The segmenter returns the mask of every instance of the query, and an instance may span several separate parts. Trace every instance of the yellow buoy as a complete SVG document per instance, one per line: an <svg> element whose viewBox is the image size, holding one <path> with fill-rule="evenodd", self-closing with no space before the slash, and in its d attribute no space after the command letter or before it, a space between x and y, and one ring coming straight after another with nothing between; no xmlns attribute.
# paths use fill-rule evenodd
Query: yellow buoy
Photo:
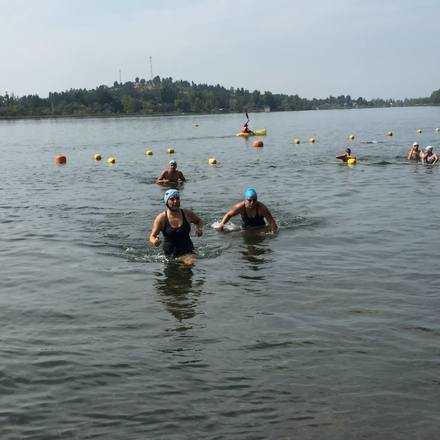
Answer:
<svg viewBox="0 0 440 440"><path fill-rule="evenodd" d="M174 154L175 152L174 148L168 148L167 151L168 154Z"/></svg>
<svg viewBox="0 0 440 440"><path fill-rule="evenodd" d="M312 144L316 142L316 138L312 137L309 138L309 143L313 143Z"/></svg>
<svg viewBox="0 0 440 440"><path fill-rule="evenodd" d="M115 157L112 156L108 158L107 161L108 164L115 164L116 162L116 161Z"/></svg>
<svg viewBox="0 0 440 440"><path fill-rule="evenodd" d="M355 135L354 134L350 134L348 137L348 139L352 141L353 140L355 140Z"/></svg>
<svg viewBox="0 0 440 440"><path fill-rule="evenodd" d="M294 138L293 141L294 144L300 144L300 139L296 138Z"/></svg>
<svg viewBox="0 0 440 440"><path fill-rule="evenodd" d="M148 150L145 151L145 155L149 156L153 155L153 151L148 149Z"/></svg>
<svg viewBox="0 0 440 440"><path fill-rule="evenodd" d="M208 163L211 165L213 165L217 164L217 159L213 157L212 157L208 159Z"/></svg>
<svg viewBox="0 0 440 440"><path fill-rule="evenodd" d="M417 129L417 133L420 134L422 133L422 130L421 129Z"/></svg>
<svg viewBox="0 0 440 440"><path fill-rule="evenodd" d="M388 131L387 133L387 137L388 136L392 137L394 134L392 131Z"/></svg>
<svg viewBox="0 0 440 440"><path fill-rule="evenodd" d="M94 160L97 161L101 161L102 157L102 156L98 153L94 155Z"/></svg>
<svg viewBox="0 0 440 440"><path fill-rule="evenodd" d="M347 165L355 165L357 162L356 158L350 157L347 161Z"/></svg>

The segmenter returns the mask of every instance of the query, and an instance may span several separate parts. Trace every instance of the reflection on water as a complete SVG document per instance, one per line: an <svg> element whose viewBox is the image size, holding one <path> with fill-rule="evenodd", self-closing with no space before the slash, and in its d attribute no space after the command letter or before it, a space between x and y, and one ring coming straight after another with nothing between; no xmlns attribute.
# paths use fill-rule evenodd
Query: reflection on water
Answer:
<svg viewBox="0 0 440 440"><path fill-rule="evenodd" d="M155 272L156 277L154 285L159 296L159 301L164 304L167 311L179 321L190 319L194 317L196 313L196 308L203 284L203 280L193 281L193 272L192 268L183 266L176 261L172 261L165 264L163 272Z"/></svg>
<svg viewBox="0 0 440 440"><path fill-rule="evenodd" d="M243 259L250 264L248 265L251 270L256 271L260 271L267 263L271 261L268 257L272 250L268 246L266 239L266 230L261 230L259 231L245 231L242 235L244 246L244 248L241 252ZM260 276L256 279L264 279L264 276ZM241 278L249 278L245 275L242 275Z"/></svg>

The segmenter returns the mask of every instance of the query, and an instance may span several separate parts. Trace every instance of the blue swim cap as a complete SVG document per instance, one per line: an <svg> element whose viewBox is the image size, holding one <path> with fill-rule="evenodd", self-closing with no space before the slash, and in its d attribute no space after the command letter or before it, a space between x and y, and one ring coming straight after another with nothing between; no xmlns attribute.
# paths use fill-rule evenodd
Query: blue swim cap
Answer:
<svg viewBox="0 0 440 440"><path fill-rule="evenodd" d="M244 194L244 198L247 199L257 199L257 193L255 189L251 187L249 187L245 190Z"/></svg>
<svg viewBox="0 0 440 440"><path fill-rule="evenodd" d="M170 189L165 192L163 200L166 205L170 197L176 197L180 198L180 194L178 190L174 189Z"/></svg>

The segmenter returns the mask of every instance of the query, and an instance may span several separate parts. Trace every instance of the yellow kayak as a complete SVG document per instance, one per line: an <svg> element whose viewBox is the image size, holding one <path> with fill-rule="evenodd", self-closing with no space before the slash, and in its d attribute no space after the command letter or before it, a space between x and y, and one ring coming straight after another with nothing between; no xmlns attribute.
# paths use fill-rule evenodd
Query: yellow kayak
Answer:
<svg viewBox="0 0 440 440"><path fill-rule="evenodd" d="M265 129L257 129L259 130L255 130L249 133L243 132L237 133L236 136L240 137L244 137L246 138L252 136L263 136L267 135L267 130Z"/></svg>

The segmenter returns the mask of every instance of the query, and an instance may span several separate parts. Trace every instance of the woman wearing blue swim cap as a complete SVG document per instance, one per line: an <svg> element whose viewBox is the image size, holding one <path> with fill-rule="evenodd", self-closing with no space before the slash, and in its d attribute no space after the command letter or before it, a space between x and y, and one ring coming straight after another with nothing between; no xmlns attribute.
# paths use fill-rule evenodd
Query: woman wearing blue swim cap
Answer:
<svg viewBox="0 0 440 440"><path fill-rule="evenodd" d="M266 227L266 221L273 233L277 232L278 228L276 221L267 207L262 203L257 200L257 193L254 188L248 187L244 193L244 200L234 205L224 216L217 228L219 230L223 230L224 225L233 217L240 214L242 219L242 225L243 229L263 228Z"/></svg>
<svg viewBox="0 0 440 440"><path fill-rule="evenodd" d="M201 219L189 209L184 209L180 208L180 192L174 188L166 191L164 195L165 211L161 213L155 218L149 240L150 244L155 247L159 246L161 242L158 235L162 232L164 238L163 247L164 252L167 257L179 258L181 262L187 265L194 264L196 257L193 243L190 237L191 227L191 223L196 224L196 235L200 237L203 233L203 223Z"/></svg>

